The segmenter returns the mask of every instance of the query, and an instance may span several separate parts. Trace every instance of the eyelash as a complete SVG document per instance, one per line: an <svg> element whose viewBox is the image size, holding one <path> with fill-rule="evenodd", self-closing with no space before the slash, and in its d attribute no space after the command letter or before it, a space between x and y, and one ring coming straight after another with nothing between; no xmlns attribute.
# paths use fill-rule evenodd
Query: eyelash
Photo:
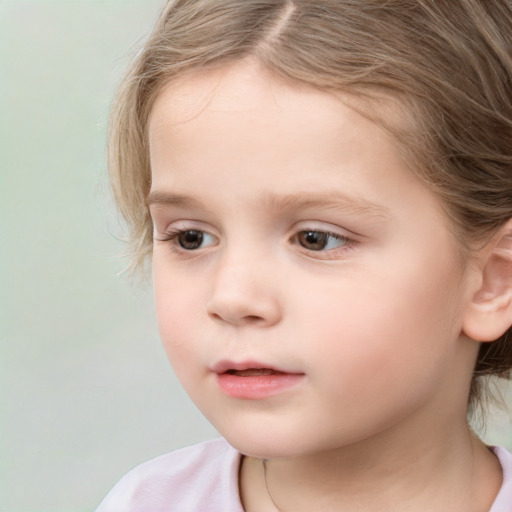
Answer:
<svg viewBox="0 0 512 512"><path fill-rule="evenodd" d="M341 250L345 250L355 243L354 240L340 234L318 229L300 229L292 236L292 240L296 240L303 249L317 253L327 253L338 252ZM319 236L326 245L317 250L309 248L302 244L299 240L300 235L307 236L315 234ZM342 243L340 246L328 249L329 239Z"/></svg>
<svg viewBox="0 0 512 512"><path fill-rule="evenodd" d="M351 248L356 242L352 239L342 235L328 231L319 229L306 228L298 230L290 237L290 241L298 244L301 248L310 253L325 253L325 255L347 250ZM179 242L179 237L187 233L197 233L201 235L199 243L202 243L204 235L214 237L205 231L198 229L179 229L175 228L168 231L160 238L155 237L155 240L161 242L168 242L171 249L181 254L186 253L192 253L201 249L201 247L187 249ZM299 235L316 234L327 239L326 243L329 244L329 238L341 243L340 247L336 247L325 250L325 246L317 250L306 247L299 241Z"/></svg>
<svg viewBox="0 0 512 512"><path fill-rule="evenodd" d="M207 232L199 229L181 229L173 228L166 232L162 237L158 238L153 238L157 241L164 242L169 242L171 249L181 252L193 252L198 249L187 249L181 245L178 239L181 235L188 233L196 232L201 234L201 238L204 234L208 234Z"/></svg>

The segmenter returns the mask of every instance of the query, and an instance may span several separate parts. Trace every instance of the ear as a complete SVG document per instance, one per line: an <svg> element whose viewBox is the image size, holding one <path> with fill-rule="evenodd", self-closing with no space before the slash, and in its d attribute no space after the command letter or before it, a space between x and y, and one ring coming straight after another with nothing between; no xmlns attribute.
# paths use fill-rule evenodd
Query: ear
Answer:
<svg viewBox="0 0 512 512"><path fill-rule="evenodd" d="M477 257L478 261L477 279L478 283L466 310L463 321L463 333L470 338L480 342L488 342L496 340L506 332L512 324L512 219L510 219L490 241Z"/></svg>

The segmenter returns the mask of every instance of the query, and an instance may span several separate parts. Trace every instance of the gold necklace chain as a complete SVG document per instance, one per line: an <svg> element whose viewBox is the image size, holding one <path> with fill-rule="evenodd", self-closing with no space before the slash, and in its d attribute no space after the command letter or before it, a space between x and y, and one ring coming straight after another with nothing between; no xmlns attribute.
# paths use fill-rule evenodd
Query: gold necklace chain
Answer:
<svg viewBox="0 0 512 512"><path fill-rule="evenodd" d="M272 504L276 510L278 512L282 512L280 508L275 503L269 490L267 479L267 459L262 459L263 470L264 482L266 491L269 498Z"/></svg>

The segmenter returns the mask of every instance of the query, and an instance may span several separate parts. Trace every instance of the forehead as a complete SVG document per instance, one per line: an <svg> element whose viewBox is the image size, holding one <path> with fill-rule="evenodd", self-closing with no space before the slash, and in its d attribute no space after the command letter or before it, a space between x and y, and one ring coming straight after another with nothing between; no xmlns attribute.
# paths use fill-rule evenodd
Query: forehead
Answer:
<svg viewBox="0 0 512 512"><path fill-rule="evenodd" d="M251 168L262 179L261 168L281 164L282 176L293 176L291 172L284 173L284 168L294 166L296 173L308 174L313 182L318 178L320 167L339 167L340 162L364 175L369 173L368 169L383 167L384 159L392 166L401 161L400 150L391 134L359 112L360 102L353 96L339 92L328 92L286 80L270 72L255 61L245 60L217 69L191 72L170 83L161 90L153 106L149 126L150 158L154 184L162 177L173 179L169 172L158 172L164 169L187 169L187 175L203 169L206 161L219 162L240 170L239 175L249 179ZM393 103L380 101L379 108L385 108L391 116L395 115ZM180 180L185 175L180 171Z"/></svg>
<svg viewBox="0 0 512 512"><path fill-rule="evenodd" d="M239 63L228 64L220 68L190 71L167 84L159 95L153 109L153 117L155 111L161 110L162 105L180 119L180 114L185 116L192 113L198 113L197 109L207 108L219 111L226 111L234 109L241 111L254 109L261 105L264 101L274 96L279 89L285 89L285 84L256 62L247 60Z"/></svg>
<svg viewBox="0 0 512 512"><path fill-rule="evenodd" d="M312 87L289 82L272 73L249 59L219 69L189 73L163 88L154 104L149 127L150 156L152 173L152 189L179 189L195 183L220 197L227 192L226 184L230 183L253 196L259 191L264 194L269 190L283 194L311 192L322 193L342 188L357 197L364 198L373 203L399 201L405 205L411 201L412 195L399 193L411 185L415 190L419 185L417 179L402 159L398 145L389 132L360 113L353 97L346 94L325 92ZM393 102L378 104L394 116ZM394 187L381 188L380 181L393 182ZM195 194L201 191L195 186Z"/></svg>
<svg viewBox="0 0 512 512"><path fill-rule="evenodd" d="M164 87L156 98L149 121L149 135L150 157L154 177L156 168L155 163L164 157L169 164L181 156L191 162L200 158L205 159L231 156L231 163L247 170L247 156L252 153L259 161L272 153L277 139L281 150L291 159L297 152L317 166L339 160L341 152L346 149L344 157L348 156L350 147L361 147L351 157L361 159L361 167L364 161L378 156L375 149L385 147L388 154L398 159L398 147L390 134L359 113L355 97L339 92L328 92L281 78L254 61L244 60L218 69L190 72ZM242 158L240 162L232 161L238 155ZM269 140L270 132L274 138Z"/></svg>
<svg viewBox="0 0 512 512"><path fill-rule="evenodd" d="M252 112L262 114L262 106L267 113L272 110L279 111L282 116L288 112L300 112L301 116L314 116L314 112L321 112L331 108L333 104L342 102L354 110L354 117L360 112L372 110L373 114L377 112L395 122L401 122L403 116L402 107L393 97L374 91L370 102L347 92L320 90L312 86L285 79L269 70L254 59L246 59L222 67L208 70L197 70L186 73L164 86L155 100L150 117L150 130L156 128L162 123L167 124L171 121L177 124L185 123L205 111L227 114L241 112Z"/></svg>

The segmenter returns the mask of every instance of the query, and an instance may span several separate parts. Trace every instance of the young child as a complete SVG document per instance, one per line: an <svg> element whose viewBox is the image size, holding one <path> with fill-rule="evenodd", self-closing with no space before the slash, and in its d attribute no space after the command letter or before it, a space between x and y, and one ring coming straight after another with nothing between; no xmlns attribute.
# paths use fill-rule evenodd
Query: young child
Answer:
<svg viewBox="0 0 512 512"><path fill-rule="evenodd" d="M482 397L482 377L509 377L512 364L512 4L509 0L171 0L123 83L111 116L110 173L117 202L129 225L136 265L151 253L159 331L169 359L188 394L224 438L180 450L141 465L121 480L100 505L98 512L172 511L189 512L512 512L512 455L503 448L485 446L468 427L467 413Z"/></svg>

